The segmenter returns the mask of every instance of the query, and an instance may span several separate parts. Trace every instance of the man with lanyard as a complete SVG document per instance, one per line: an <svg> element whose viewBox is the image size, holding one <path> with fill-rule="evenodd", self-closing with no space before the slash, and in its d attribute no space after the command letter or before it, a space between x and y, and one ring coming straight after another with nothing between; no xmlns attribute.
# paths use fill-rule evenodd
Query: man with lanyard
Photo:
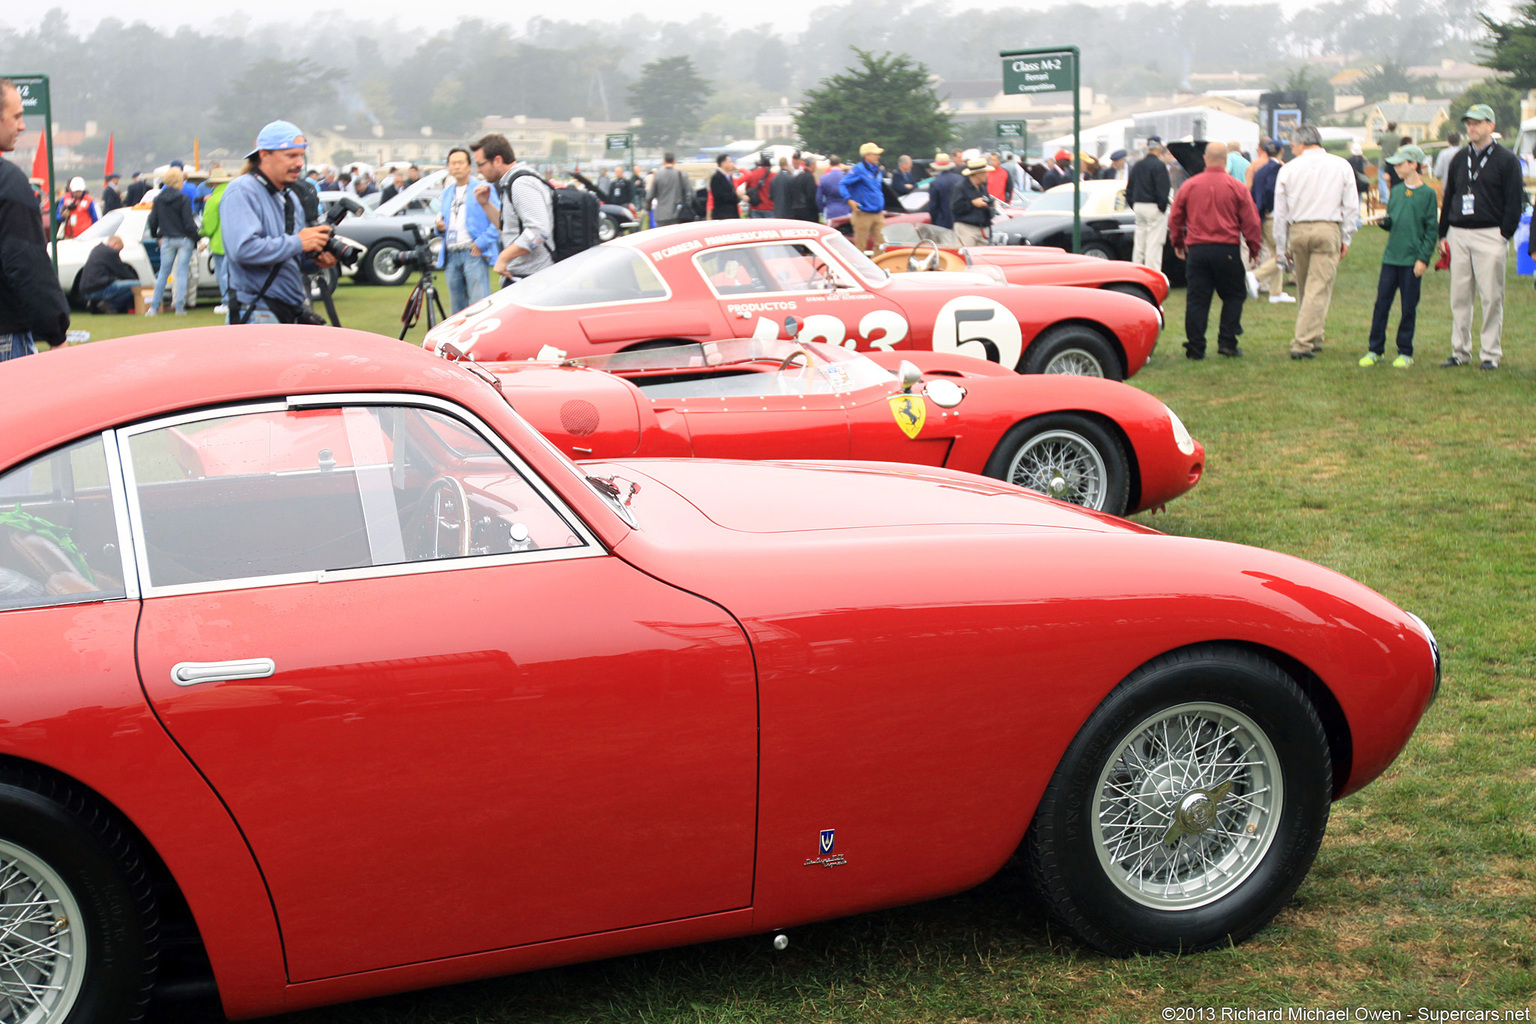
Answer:
<svg viewBox="0 0 1536 1024"><path fill-rule="evenodd" d="M438 267L445 269L450 295L450 313L456 313L490 294L488 272L499 250L499 193L492 190L489 197L498 214L495 218L487 217L478 202L472 201L470 178L472 157L467 149L456 147L448 152L447 167L451 181L439 198L440 214L436 222L437 230L445 234L445 243L438 254Z"/></svg>
<svg viewBox="0 0 1536 1024"><path fill-rule="evenodd" d="M322 251L332 234L329 226L306 227L302 208L290 189L302 172L308 140L291 122L275 121L263 127L239 177L227 186L219 206L229 286L229 324L295 323L305 309L307 297L302 259L308 253L321 270L336 265L335 257Z"/></svg>
<svg viewBox="0 0 1536 1024"><path fill-rule="evenodd" d="M1447 369L1472 363L1471 332L1474 288L1481 301L1483 314L1480 342L1482 370L1497 370L1502 355L1501 342L1508 243L1518 227L1524 198L1521 164L1513 152L1494 141L1495 115L1489 104L1475 104L1462 117L1469 144L1454 155L1448 167L1439 222L1440 247L1450 261L1450 299L1452 318L1452 354L1440 366Z"/></svg>
<svg viewBox="0 0 1536 1024"><path fill-rule="evenodd" d="M500 224L500 252L492 269L504 279L504 287L553 264L553 191L527 163L517 161L511 144L503 134L492 133L471 144L474 159L486 182L476 186L474 196L487 217ZM502 196L499 212L490 199L491 181Z"/></svg>

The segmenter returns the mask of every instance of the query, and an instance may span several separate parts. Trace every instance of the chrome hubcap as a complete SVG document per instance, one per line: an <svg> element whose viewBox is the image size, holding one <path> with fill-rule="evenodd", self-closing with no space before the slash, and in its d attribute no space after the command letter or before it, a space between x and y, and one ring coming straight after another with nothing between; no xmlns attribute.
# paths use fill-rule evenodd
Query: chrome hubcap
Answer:
<svg viewBox="0 0 1536 1024"><path fill-rule="evenodd" d="M84 970L86 950L83 932L79 930L80 912L75 899L60 877L41 859L22 848L0 840L0 1019L10 1024L40 1024L65 1018L78 997Z"/></svg>
<svg viewBox="0 0 1536 1024"><path fill-rule="evenodd" d="M1007 479L1012 483L1053 497L1095 509L1103 509L1108 489L1108 470L1098 449L1080 435L1069 430L1046 431L1029 440L1014 457Z"/></svg>
<svg viewBox="0 0 1536 1024"><path fill-rule="evenodd" d="M1213 902L1238 887L1261 862L1271 843L1283 805L1283 789L1277 756L1267 736L1247 716L1219 704L1185 704L1156 713L1134 727L1101 772L1095 795L1093 828L1099 862L1120 892L1142 905L1165 910L1191 909Z"/></svg>

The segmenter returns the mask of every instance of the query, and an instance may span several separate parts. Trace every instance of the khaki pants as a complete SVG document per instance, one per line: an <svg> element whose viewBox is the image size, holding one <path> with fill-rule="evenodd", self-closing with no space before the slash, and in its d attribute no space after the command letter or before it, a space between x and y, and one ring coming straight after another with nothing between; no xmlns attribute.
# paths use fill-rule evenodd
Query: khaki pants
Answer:
<svg viewBox="0 0 1536 1024"><path fill-rule="evenodd" d="M883 244L884 211L876 211L852 210L851 217L854 244L861 252L878 251Z"/></svg>
<svg viewBox="0 0 1536 1024"><path fill-rule="evenodd" d="M1325 324L1341 255L1342 229L1340 223L1329 221L1305 221L1291 224L1288 242L1288 249L1294 261L1298 292L1298 312L1295 331L1290 347L1292 353L1321 351Z"/></svg>
<svg viewBox="0 0 1536 1024"><path fill-rule="evenodd" d="M1452 355L1460 362L1471 363L1471 330L1475 289L1482 306L1482 327L1480 337L1481 360L1498 365L1501 359L1501 339L1508 244L1498 228L1469 228L1449 227L1447 238L1450 248L1450 299L1452 319Z"/></svg>
<svg viewBox="0 0 1536 1024"><path fill-rule="evenodd" d="M966 247L981 246L986 246L989 242L987 229L980 226L957 222L953 227L959 238L961 245Z"/></svg>
<svg viewBox="0 0 1536 1024"><path fill-rule="evenodd" d="M1161 270L1167 234L1168 215L1166 211L1160 211L1156 203L1134 203L1135 223L1132 262Z"/></svg>
<svg viewBox="0 0 1536 1024"><path fill-rule="evenodd" d="M1258 266L1253 270L1261 285L1267 284L1270 296L1280 295L1283 290L1284 273L1277 263L1273 229L1273 216L1265 216L1262 226L1262 244Z"/></svg>

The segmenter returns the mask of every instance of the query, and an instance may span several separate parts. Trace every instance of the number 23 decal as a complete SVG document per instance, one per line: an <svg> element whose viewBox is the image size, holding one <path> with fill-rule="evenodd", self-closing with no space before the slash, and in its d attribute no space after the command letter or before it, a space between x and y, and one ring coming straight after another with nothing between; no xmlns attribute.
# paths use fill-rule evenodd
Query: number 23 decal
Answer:
<svg viewBox="0 0 1536 1024"><path fill-rule="evenodd" d="M955 297L943 306L935 319L931 347L935 352L954 352L992 361L1009 368L1017 368L1023 351L1022 331L1016 317L1003 305L987 297L971 295ZM861 348L890 351L907 338L910 324L895 310L880 309L869 312L860 320L856 337L848 337L846 324L839 318L828 314L814 314L805 318L798 329L797 340L853 348ZM768 337L780 336L777 323L760 318L757 331Z"/></svg>
<svg viewBox="0 0 1536 1024"><path fill-rule="evenodd" d="M816 314L806 317L802 322L796 337L799 341L812 342L857 349L861 339L868 348L889 351L906 338L909 332L909 324L899 313L888 309L870 311L859 322L858 337L846 337L846 327L840 318L826 314ZM778 326L774 324L772 337L778 336Z"/></svg>

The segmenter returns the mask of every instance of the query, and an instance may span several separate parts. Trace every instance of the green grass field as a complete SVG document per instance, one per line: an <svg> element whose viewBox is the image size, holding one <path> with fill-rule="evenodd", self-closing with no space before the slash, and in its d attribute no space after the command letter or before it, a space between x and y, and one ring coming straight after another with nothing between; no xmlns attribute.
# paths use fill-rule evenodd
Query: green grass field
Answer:
<svg viewBox="0 0 1536 1024"><path fill-rule="evenodd" d="M796 929L788 952L774 953L765 936L637 956L284 1016L288 1024L487 1024L491 1022L1094 1021L1221 1020L1242 1009L1344 1010L1350 1019L1414 1019L1418 1009L1529 1008L1536 1002L1536 621L1536 533L1530 497L1536 474L1536 301L1529 278L1509 276L1504 367L1496 373L1435 368L1448 353L1447 275L1428 277L1420 310L1417 366L1360 369L1384 233L1366 228L1342 266L1321 358L1293 363L1286 355L1295 306L1248 305L1243 360L1208 360L1182 359L1183 292L1173 293L1158 356L1134 381L1173 406L1208 450L1208 472L1196 491L1143 520L1164 531L1264 546L1317 561L1365 582L1429 621L1445 650L1445 689L1403 754L1380 781L1337 805L1316 865L1290 906L1265 930L1242 947L1193 956L1112 960L1085 949L1047 923L1008 871L975 891L933 903ZM394 335L405 291L345 287L338 300L345 323ZM423 882L420 902L400 909L400 928L418 914L457 914L474 905L474 893L454 891L451 862ZM212 321L205 312L181 320L80 317L94 336Z"/></svg>

